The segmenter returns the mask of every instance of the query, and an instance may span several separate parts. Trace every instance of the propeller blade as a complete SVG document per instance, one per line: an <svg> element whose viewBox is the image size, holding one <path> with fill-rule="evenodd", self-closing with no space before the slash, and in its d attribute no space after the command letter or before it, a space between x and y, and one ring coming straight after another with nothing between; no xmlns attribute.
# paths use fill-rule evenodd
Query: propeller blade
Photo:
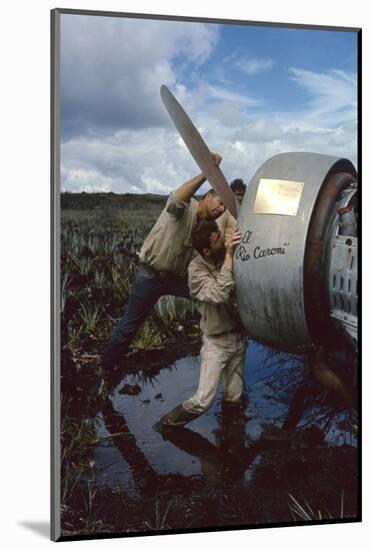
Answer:
<svg viewBox="0 0 371 550"><path fill-rule="evenodd" d="M237 220L239 208L239 204L230 188L226 179L220 168L214 164L211 152L189 117L174 96L166 86L162 84L160 93L162 100L174 124L187 147L200 169L215 191L222 200L225 206Z"/></svg>

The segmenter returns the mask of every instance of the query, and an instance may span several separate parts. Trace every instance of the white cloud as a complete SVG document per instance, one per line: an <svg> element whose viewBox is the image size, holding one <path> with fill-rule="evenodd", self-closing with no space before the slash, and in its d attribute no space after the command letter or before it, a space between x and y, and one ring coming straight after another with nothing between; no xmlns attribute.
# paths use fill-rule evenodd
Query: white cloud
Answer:
<svg viewBox="0 0 371 550"><path fill-rule="evenodd" d="M309 94L309 111L312 118L321 118L324 123L334 123L354 120L356 115L357 100L356 91L357 81L355 75L346 73L344 71L332 70L326 73L316 73L312 71L291 68L292 80L302 88Z"/></svg>
<svg viewBox="0 0 371 550"><path fill-rule="evenodd" d="M283 136L283 131L279 124L270 119L264 118L258 118L253 121L238 129L235 133L235 139L241 139L247 142L258 143L265 143L274 141L279 139Z"/></svg>
<svg viewBox="0 0 371 550"><path fill-rule="evenodd" d="M224 87L208 85L205 85L204 88L205 93L204 95L209 97L211 100L226 101L235 103L246 106L255 106L261 103L257 100L230 90Z"/></svg>
<svg viewBox="0 0 371 550"><path fill-rule="evenodd" d="M62 149L65 168L62 175L63 188L71 191L92 190L99 191L168 193L200 171L174 127L134 131L127 130L119 132L105 140L76 139L63 145ZM290 115L281 113L277 120L257 116L249 125L237 120L235 126L222 124L212 113L208 114L202 113L203 126L197 125L210 149L222 153L223 159L221 167L228 181L240 176L248 182L262 163L272 156L281 152L298 151L319 152L349 158L355 163L356 159L356 133L355 124L350 122L335 128L322 129L314 125L312 129L292 126L290 122ZM193 119L198 118L189 112ZM207 182L202 190L208 187Z"/></svg>
<svg viewBox="0 0 371 550"><path fill-rule="evenodd" d="M176 82L176 75L174 71L174 60L184 59L183 61L196 67L202 65L211 53L218 39L218 26L177 21L141 20L118 18L72 15L63 15L61 27L61 71L62 125L64 136L69 138L78 135L97 135L103 130L109 133L116 129L126 127L164 126L168 124L158 92L162 83L172 87Z"/></svg>
<svg viewBox="0 0 371 550"><path fill-rule="evenodd" d="M64 167L62 174L61 191L96 192L109 192L111 189L111 178L107 178L97 170L90 168L73 168L69 170Z"/></svg>
<svg viewBox="0 0 371 550"><path fill-rule="evenodd" d="M183 143L178 141L178 135L175 130L155 128L150 130L142 130L134 132L129 130L121 131L106 139L96 139L76 138L62 145L63 168L61 176L61 186L63 190L72 191L89 191L142 192L167 193L190 177L190 173L197 173L198 169Z"/></svg>
<svg viewBox="0 0 371 550"><path fill-rule="evenodd" d="M272 59L268 58L251 58L249 59L239 59L234 63L235 67L250 76L272 69L275 63Z"/></svg>
<svg viewBox="0 0 371 550"><path fill-rule="evenodd" d="M178 22L148 21L121 20L113 26L92 17L93 21L86 21L87 28L75 33L74 22L69 22L66 37L72 38L64 53L65 70L68 75L64 90L72 118L76 121L68 140L62 143L62 189L73 191L98 191L167 193L200 171L171 122L160 99L159 86L164 83L173 89L177 98L190 116L211 150L219 152L223 155L222 168L228 181L240 176L248 182L263 162L276 153L292 151L309 151L344 156L356 162L356 81L354 75L335 70L322 73L292 67L289 74L293 86L300 86L306 93L307 100L295 110L267 113L261 99L241 92L226 78L217 85L198 69L212 53L218 39L218 27ZM240 65L240 70L251 71L269 70L273 65L273 60L253 58ZM183 78L191 61L192 69L188 79L178 80L180 65ZM235 55L230 58L231 67L238 61ZM81 122L83 131L76 133L76 126Z"/></svg>

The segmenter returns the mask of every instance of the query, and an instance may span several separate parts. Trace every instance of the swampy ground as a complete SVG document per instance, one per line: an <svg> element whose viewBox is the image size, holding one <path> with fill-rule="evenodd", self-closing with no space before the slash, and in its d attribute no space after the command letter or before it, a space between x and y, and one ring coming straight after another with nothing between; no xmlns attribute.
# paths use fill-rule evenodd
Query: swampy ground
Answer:
<svg viewBox="0 0 371 550"><path fill-rule="evenodd" d="M357 517L357 451L356 420L350 412L308 394L301 410L299 423L295 429L282 428L296 412L291 409L291 389L306 371L294 357L271 356L270 351L254 343L249 344L246 357L245 390L242 407L226 408L219 395L211 409L186 427L157 432L155 425L162 415L196 390L199 372L198 339L172 345L171 350L138 354L124 366L130 372L123 376L119 369L112 374L112 394L105 400L96 399L100 378L94 367L73 365L62 379L64 395L76 394L66 402L64 444L69 450L62 468L62 526L64 536L208 528L284 523Z"/></svg>
<svg viewBox="0 0 371 550"><path fill-rule="evenodd" d="M194 393L198 383L200 340L197 315L191 302L170 297L161 299L135 340L127 358L108 375L112 393L107 400L99 397L102 374L99 362L100 354L116 320L120 317L129 293L140 247L165 202L162 197L125 198L107 194L97 196L62 196L61 273L61 525L63 537L164 532L257 525L294 524L311 521L352 520L358 518L359 486L357 444L357 415L354 409L348 409L318 387L311 378L304 358L274 353L252 341L247 346L244 395L240 407L225 407L219 393L211 409L186 427L159 432L154 427L163 414Z"/></svg>

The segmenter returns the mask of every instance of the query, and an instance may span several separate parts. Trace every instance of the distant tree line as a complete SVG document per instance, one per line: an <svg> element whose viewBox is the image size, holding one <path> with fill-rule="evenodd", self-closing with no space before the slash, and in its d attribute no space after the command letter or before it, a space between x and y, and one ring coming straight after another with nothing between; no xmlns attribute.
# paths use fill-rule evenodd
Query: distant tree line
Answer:
<svg viewBox="0 0 371 550"><path fill-rule="evenodd" d="M161 210L164 206L168 197L164 195L148 194L133 194L131 193L119 194L111 192L105 193L91 193L83 192L79 193L63 192L61 195L61 210L70 210L111 209L115 208L135 210L142 209L152 209Z"/></svg>

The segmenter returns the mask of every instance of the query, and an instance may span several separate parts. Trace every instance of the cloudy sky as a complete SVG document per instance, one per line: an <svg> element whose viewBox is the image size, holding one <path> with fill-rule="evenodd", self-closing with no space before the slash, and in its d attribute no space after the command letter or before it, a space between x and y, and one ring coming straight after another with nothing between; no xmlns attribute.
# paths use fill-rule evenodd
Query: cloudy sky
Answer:
<svg viewBox="0 0 371 550"><path fill-rule="evenodd" d="M305 29L292 29L176 21L145 20L62 14L61 20L61 191L98 191L167 193L200 171L176 131L161 101L160 88L163 83L171 89L198 128L210 149L223 155L222 169L228 181L240 176L248 183L262 163L274 154L290 151L308 151L344 156L356 164L357 150L357 80L356 33Z"/></svg>

